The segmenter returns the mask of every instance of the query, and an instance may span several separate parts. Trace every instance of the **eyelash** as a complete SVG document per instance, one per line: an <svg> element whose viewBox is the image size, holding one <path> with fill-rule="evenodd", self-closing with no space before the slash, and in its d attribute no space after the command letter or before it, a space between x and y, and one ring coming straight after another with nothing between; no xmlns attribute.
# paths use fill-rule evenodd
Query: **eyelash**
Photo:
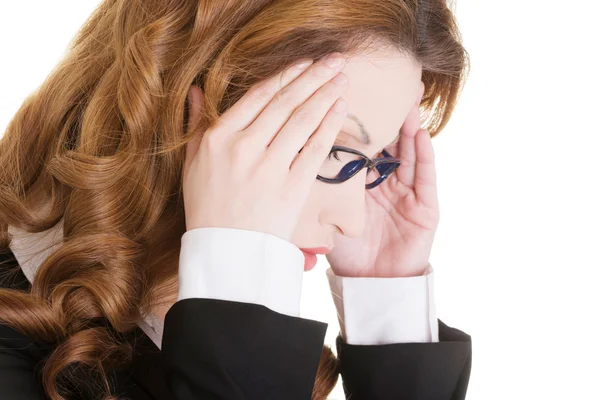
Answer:
<svg viewBox="0 0 600 400"><path fill-rule="evenodd" d="M337 151L331 151L327 157L328 160L331 160L332 156L336 159L336 160L341 161L337 153ZM400 137L397 138L397 139L390 143L387 147L394 145L398 143L400 139ZM381 152L379 152L375 155L377 155L381 154ZM345 144L345 141L343 144L339 144L341 145ZM336 144L338 144L337 141Z"/></svg>
<svg viewBox="0 0 600 400"><path fill-rule="evenodd" d="M326 159L331 160L332 155L333 156L338 160L340 160L340 159L337 153L339 152L335 151L331 151Z"/></svg>

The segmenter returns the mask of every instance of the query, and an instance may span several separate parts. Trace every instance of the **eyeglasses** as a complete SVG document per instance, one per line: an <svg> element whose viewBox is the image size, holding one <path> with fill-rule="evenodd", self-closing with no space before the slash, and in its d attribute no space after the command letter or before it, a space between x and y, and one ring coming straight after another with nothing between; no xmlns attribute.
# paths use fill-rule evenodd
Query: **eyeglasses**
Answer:
<svg viewBox="0 0 600 400"><path fill-rule="evenodd" d="M371 189L377 186L391 175L394 170L400 166L401 162L398 158L393 157L390 153L384 150L380 153L385 156L371 159L359 151L342 146L333 146L327 158L321 167L317 176L317 179L325 183L336 184L342 183L348 180L360 172L363 168L367 168L367 178L366 189Z"/></svg>

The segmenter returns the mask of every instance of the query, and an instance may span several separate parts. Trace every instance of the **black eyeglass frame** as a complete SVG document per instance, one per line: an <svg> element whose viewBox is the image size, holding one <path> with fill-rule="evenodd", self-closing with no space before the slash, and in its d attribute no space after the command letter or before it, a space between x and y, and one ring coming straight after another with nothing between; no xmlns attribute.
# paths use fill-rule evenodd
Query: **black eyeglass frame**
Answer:
<svg viewBox="0 0 600 400"><path fill-rule="evenodd" d="M387 168L382 169L378 168L378 172L380 173L380 177L372 183L364 185L367 190L375 187L389 177L394 170L400 166L401 160L393 156L384 149L381 153L386 157L380 157L371 159L360 151L350 148L342 146L332 146L329 154L338 151L351 153L360 156L366 161L362 167L357 169L347 177L343 178L327 178L317 175L317 179L323 182L331 184L340 184L350 179L360 172L363 168L367 168L367 175L370 173L372 169L381 165L390 164ZM341 168L344 168L346 164Z"/></svg>

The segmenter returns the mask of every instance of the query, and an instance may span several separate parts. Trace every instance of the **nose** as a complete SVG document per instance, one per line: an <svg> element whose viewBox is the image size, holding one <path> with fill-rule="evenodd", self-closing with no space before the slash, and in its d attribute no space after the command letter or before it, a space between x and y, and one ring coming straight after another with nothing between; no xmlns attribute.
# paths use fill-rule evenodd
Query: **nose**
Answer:
<svg viewBox="0 0 600 400"><path fill-rule="evenodd" d="M321 211L321 223L324 225L335 225L343 236L350 238L360 237L364 231L366 222L365 197L366 193L365 184L365 178L361 179L357 176L339 185L331 185L332 192L325 196L326 202Z"/></svg>

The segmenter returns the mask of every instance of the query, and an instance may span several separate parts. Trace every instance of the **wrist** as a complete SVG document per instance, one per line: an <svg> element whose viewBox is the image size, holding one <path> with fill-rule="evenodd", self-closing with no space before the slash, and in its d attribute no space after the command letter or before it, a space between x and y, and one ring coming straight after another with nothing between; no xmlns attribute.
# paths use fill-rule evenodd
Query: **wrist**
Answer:
<svg viewBox="0 0 600 400"><path fill-rule="evenodd" d="M403 278L418 277L426 275L428 272L430 267L430 263L428 262L421 262L417 263L412 266L403 266L398 268L380 269L376 269L372 271L370 275L365 277L392 278Z"/></svg>

